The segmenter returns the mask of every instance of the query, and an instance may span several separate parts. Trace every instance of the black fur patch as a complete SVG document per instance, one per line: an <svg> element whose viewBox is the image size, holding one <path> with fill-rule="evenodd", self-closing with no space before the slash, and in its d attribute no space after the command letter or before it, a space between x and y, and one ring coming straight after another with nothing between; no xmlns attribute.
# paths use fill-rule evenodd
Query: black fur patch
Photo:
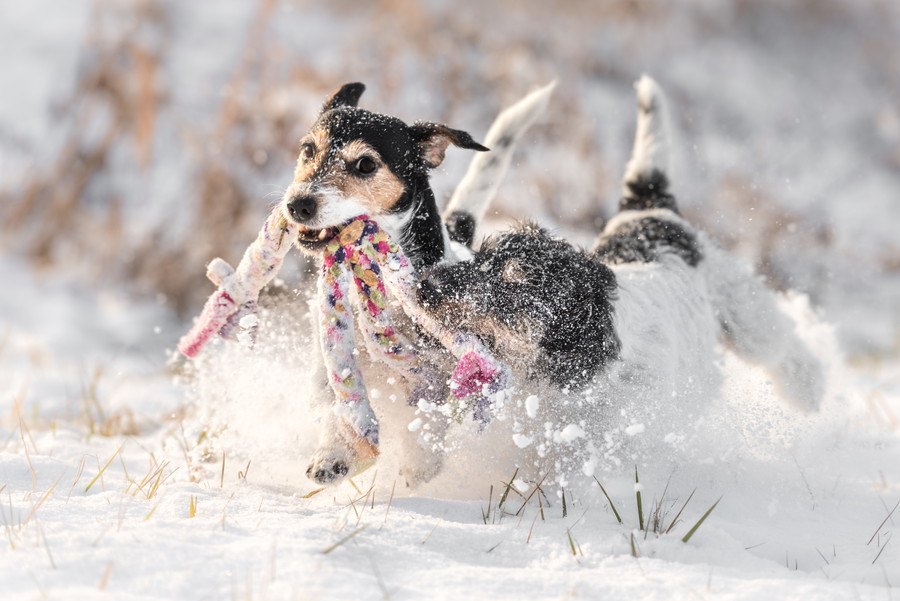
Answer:
<svg viewBox="0 0 900 601"><path fill-rule="evenodd" d="M613 302L617 288L614 274L609 268L568 243L552 237L536 226L526 225L514 231L486 240L473 260L435 267L421 283L419 299L425 309L444 321L447 326L475 333L496 353L499 349L493 337L496 331L491 323L513 332L523 323L537 324L540 340L522 340L522 345L538 344L539 356L529 375L548 379L560 388L584 386L605 365L619 357L620 342L613 325Z"/></svg>
<svg viewBox="0 0 900 601"><path fill-rule="evenodd" d="M655 168L649 175L641 175L631 181L626 182L629 191L620 201L619 206L620 210L646 210L656 208L669 209L678 214L677 204L674 197L669 192L669 182L666 174Z"/></svg>
<svg viewBox="0 0 900 601"><path fill-rule="evenodd" d="M474 217L470 212L457 210L451 213L445 220L450 239L471 248L476 229L476 222Z"/></svg>
<svg viewBox="0 0 900 601"><path fill-rule="evenodd" d="M599 237L593 251L594 256L604 262L614 264L634 262L656 262L665 254L673 254L679 256L690 266L695 266L703 259L695 234L681 225L669 220L652 217L644 217L623 223L615 230L609 233L605 232Z"/></svg>

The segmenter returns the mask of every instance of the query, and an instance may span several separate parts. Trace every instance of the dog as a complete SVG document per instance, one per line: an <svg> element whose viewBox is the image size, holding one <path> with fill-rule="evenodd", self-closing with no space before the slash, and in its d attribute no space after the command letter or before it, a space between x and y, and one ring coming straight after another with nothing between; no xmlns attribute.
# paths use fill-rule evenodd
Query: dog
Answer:
<svg viewBox="0 0 900 601"><path fill-rule="evenodd" d="M427 173L441 164L449 145L485 153L489 149L475 141L469 133L437 123L419 122L409 125L399 119L357 107L365 86L360 83L347 83L326 100L315 123L301 141L294 178L282 197L281 208L285 216L300 226L299 249L317 257L346 220L364 214L375 220L400 246L417 270L471 256L468 249L478 223L507 170L517 142L545 107L553 85L539 89L501 113L489 131L486 142L494 147L485 160L474 161L466 177L467 187L457 191L447 208L447 221L442 220ZM364 442L342 419L325 375L319 352L310 376L315 380L313 404L324 408L319 446L307 470L307 476L321 484L335 483L376 457L379 450ZM404 470L410 482L428 479L440 461L417 443L417 437L407 432L406 453L411 465ZM384 403L397 394L385 394L381 402L372 403L379 421L399 421L404 427L413 417L406 414L416 409L403 403ZM398 385L370 361L362 361L366 384L378 390L397 391ZM415 328L408 322L408 338L415 339ZM401 414L399 418L385 417L390 410Z"/></svg>
<svg viewBox="0 0 900 601"><path fill-rule="evenodd" d="M579 249L530 223L487 239L470 260L434 267L421 277L418 300L427 311L446 325L477 335L502 361L507 363L525 387L546 385L566 394L586 390L593 402L582 403L581 416L603 417L627 404L636 406L656 398L653 412L678 411L672 398L706 398L715 393L722 379L717 366L717 341L722 341L744 359L764 367L784 400L804 412L818 409L825 391L822 364L796 335L794 322L778 308L777 297L749 270L681 216L668 179L666 108L662 92L653 80L645 76L636 84L639 112L633 153L625 172L619 212L607 223L590 252ZM584 460L586 473L597 460Z"/></svg>

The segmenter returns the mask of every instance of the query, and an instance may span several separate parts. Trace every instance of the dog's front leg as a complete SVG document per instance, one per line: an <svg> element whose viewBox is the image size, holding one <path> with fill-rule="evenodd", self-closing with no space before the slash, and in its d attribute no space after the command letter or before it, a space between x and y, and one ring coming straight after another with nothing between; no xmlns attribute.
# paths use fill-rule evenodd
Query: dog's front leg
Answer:
<svg viewBox="0 0 900 601"><path fill-rule="evenodd" d="M306 472L307 477L320 484L333 484L368 467L378 455L377 439L377 424L370 412L362 427L363 431L368 427L376 429L368 438L359 433L360 428L354 428L350 419L353 413L343 404L338 401L328 379L328 372L321 346L320 324L317 312L313 303L310 318L314 351L310 367L310 379L313 383L310 404L323 415L320 421L319 443L316 450L313 454Z"/></svg>
<svg viewBox="0 0 900 601"><path fill-rule="evenodd" d="M400 472L408 487L412 488L428 482L438 474L443 466L444 458L446 453L445 440L451 418L441 412L439 408L424 411L420 408L408 423L402 440Z"/></svg>
<svg viewBox="0 0 900 601"><path fill-rule="evenodd" d="M359 435L345 418L333 411L328 411L321 424L319 445L311 460L306 472L307 477L319 484L335 484L349 475L351 476L368 468L378 456L378 447L368 439Z"/></svg>

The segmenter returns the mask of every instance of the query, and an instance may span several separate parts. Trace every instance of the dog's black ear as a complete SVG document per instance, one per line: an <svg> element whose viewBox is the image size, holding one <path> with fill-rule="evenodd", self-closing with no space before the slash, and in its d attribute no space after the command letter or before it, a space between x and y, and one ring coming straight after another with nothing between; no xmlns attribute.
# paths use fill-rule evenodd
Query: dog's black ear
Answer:
<svg viewBox="0 0 900 601"><path fill-rule="evenodd" d="M323 113L336 108L344 106L349 106L353 107L357 106L359 100L365 89L364 83L354 82L345 84L339 89L328 99L324 103L322 109Z"/></svg>
<svg viewBox="0 0 900 601"><path fill-rule="evenodd" d="M445 125L431 122L418 122L410 126L414 137L419 147L422 158L429 168L437 167L442 163L447 145L452 144L461 148L479 151L488 151L489 149L478 143L466 132L449 128Z"/></svg>

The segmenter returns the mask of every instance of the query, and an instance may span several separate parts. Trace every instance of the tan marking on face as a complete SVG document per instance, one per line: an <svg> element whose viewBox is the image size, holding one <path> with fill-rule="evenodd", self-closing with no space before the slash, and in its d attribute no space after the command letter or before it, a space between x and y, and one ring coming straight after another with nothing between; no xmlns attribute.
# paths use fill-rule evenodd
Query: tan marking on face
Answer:
<svg viewBox="0 0 900 601"><path fill-rule="evenodd" d="M316 187L335 189L345 198L354 198L366 206L371 214L375 215L387 213L395 206L405 191L405 187L401 180L388 168L377 151L362 140L354 140L339 148L335 157L327 159L332 143L327 131L319 129L310 132L301 142L301 146L309 141L316 146L316 154L310 159L304 160L302 153L298 160L293 183L297 185L307 184L314 174L318 174ZM367 176L360 175L353 170L353 165L366 155L375 161L377 168L375 172Z"/></svg>
<svg viewBox="0 0 900 601"><path fill-rule="evenodd" d="M326 157L331 146L330 137L326 131L322 129L317 129L309 132L301 141L301 150L294 173L294 184L306 183L311 176L319 169ZM302 148L307 143L313 144L316 150L314 156L310 159L305 159L303 155Z"/></svg>
<svg viewBox="0 0 900 601"><path fill-rule="evenodd" d="M339 190L343 196L356 198L368 207L372 214L382 214L391 210L403 194L405 187L401 180L390 170L376 150L362 140L354 140L343 146L338 152L339 158L334 168L322 182ZM353 165L363 157L368 157L375 161L378 169L370 175L364 176L354 172Z"/></svg>

